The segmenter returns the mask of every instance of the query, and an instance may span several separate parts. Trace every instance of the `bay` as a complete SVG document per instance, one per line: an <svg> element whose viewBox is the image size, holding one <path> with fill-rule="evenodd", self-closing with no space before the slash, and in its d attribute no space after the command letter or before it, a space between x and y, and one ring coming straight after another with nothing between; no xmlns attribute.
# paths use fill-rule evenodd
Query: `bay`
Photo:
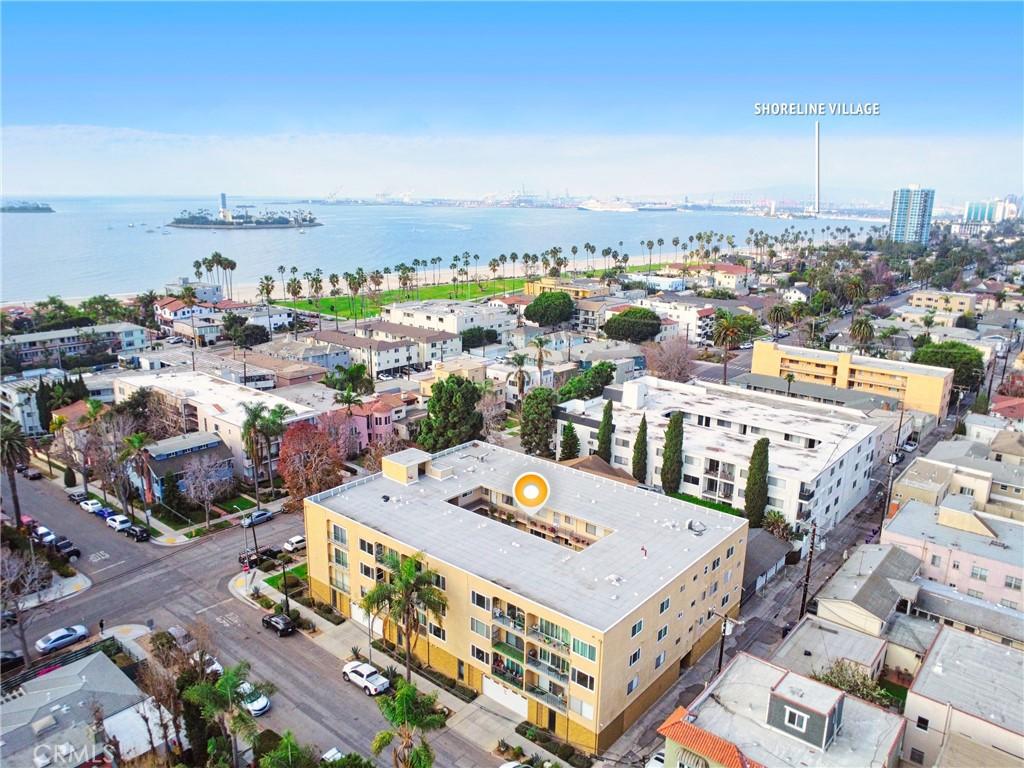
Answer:
<svg viewBox="0 0 1024 768"><path fill-rule="evenodd" d="M726 212L645 211L634 213L593 212L569 209L477 208L382 205L300 205L311 209L324 226L297 230L218 231L173 229L163 226L184 209L217 208L216 197L204 198L49 198L54 214L1 214L0 228L0 298L5 304L36 300L55 294L71 300L102 293L115 295L157 290L178 277L192 274L192 263L216 250L239 264L234 276L237 296L250 296L251 288L263 274L272 274L281 289L277 266L298 267L299 274L320 267L325 274L363 269L370 270L440 256L446 268L453 256L465 252L480 255L479 267L485 273L488 260L502 253L541 252L557 244L568 257L570 246L592 242L600 250L606 246L630 253L630 264L642 263L640 240L664 238L663 258L673 258L672 239L708 230L734 235L738 247L742 247L750 229L776 234L786 229L817 230L817 243L825 226L869 229L870 222L821 218L789 220ZM253 203L260 209L289 209L301 204L274 204L269 200L229 198L229 204Z"/></svg>

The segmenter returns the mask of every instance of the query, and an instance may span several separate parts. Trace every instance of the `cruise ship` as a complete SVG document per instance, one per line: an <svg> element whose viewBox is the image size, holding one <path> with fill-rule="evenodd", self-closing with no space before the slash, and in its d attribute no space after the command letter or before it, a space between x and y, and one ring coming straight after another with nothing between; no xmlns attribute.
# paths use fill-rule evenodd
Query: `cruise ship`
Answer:
<svg viewBox="0 0 1024 768"><path fill-rule="evenodd" d="M578 210L598 212L637 212L637 208L626 202L621 200L605 201L600 201L596 199L591 199L577 205Z"/></svg>

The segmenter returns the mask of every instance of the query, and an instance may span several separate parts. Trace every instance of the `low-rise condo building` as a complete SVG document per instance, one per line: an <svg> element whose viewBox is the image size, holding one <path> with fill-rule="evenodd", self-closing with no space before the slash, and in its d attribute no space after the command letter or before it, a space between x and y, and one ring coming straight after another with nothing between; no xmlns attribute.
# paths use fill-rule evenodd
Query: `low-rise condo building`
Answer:
<svg viewBox="0 0 1024 768"><path fill-rule="evenodd" d="M646 416L648 435L648 473L644 483L660 487L665 429L673 412L682 412L684 422L683 459L681 492L742 509L748 467L755 443L762 438L769 438L768 508L780 511L792 525L816 523L823 534L846 516L868 492L870 474L876 455L878 427L860 412L834 408L710 383L684 384L645 376L606 388L603 397L565 402L558 406L556 436L560 446L562 427L572 422L585 453L594 452L606 398L613 401L613 435L611 465L631 469L634 444L641 420Z"/></svg>
<svg viewBox="0 0 1024 768"><path fill-rule="evenodd" d="M418 343L413 339L391 340L361 337L350 333L331 330L319 332L313 335L319 340L330 343L347 350L351 363L364 365L370 376L376 378L382 374L395 375L412 369L420 365Z"/></svg>
<svg viewBox="0 0 1024 768"><path fill-rule="evenodd" d="M318 340L311 336L305 336L297 340L283 336L252 348L253 352L276 358L320 366L331 372L338 366L347 367L351 364L348 350L340 345Z"/></svg>
<svg viewBox="0 0 1024 768"><path fill-rule="evenodd" d="M429 368L434 361L443 361L461 354L462 350L461 338L454 332L434 330L382 321L372 321L355 328L353 333L358 336L386 341L415 342L417 349L417 367Z"/></svg>
<svg viewBox="0 0 1024 768"><path fill-rule="evenodd" d="M943 418L947 415L954 374L952 369L882 359L850 354L780 345L776 343L757 341L754 346L751 373L784 378L791 373L798 380L847 389L856 389L899 399L905 409L919 411Z"/></svg>
<svg viewBox="0 0 1024 768"><path fill-rule="evenodd" d="M403 558L420 552L448 602L442 621L428 620L414 652L424 662L588 752L602 752L643 714L677 679L678 675L718 641L720 616L738 610L748 527L746 520L488 444L470 443L434 455L410 448L382 459L382 471L305 499L305 516L311 595L365 625L368 617L359 607L360 598L386 574L381 560L389 552ZM516 503L527 480L547 499L530 513ZM375 630L396 641L394 622L373 621Z"/></svg>
<svg viewBox="0 0 1024 768"><path fill-rule="evenodd" d="M970 293L960 293L936 290L918 290L911 293L908 299L909 306L926 309L932 309L938 312L961 314L975 311L976 294Z"/></svg>
<svg viewBox="0 0 1024 768"><path fill-rule="evenodd" d="M34 332L7 336L2 341L3 348L13 350L23 364L36 364L50 361L60 366L63 358L98 352L126 352L146 349L150 346L152 333L141 326L125 322L118 322L58 330Z"/></svg>
<svg viewBox="0 0 1024 768"><path fill-rule="evenodd" d="M386 304L381 307L381 320L390 323L437 331L442 331L458 335L471 328L479 327L497 332L500 343L506 343L508 334L517 326L517 318L504 309L472 301L433 299Z"/></svg>
<svg viewBox="0 0 1024 768"><path fill-rule="evenodd" d="M566 292L573 300L587 299L600 296L610 295L611 291L608 285L602 280L590 278L567 278L544 276L534 280L525 281L523 291L525 295L533 297L550 292Z"/></svg>

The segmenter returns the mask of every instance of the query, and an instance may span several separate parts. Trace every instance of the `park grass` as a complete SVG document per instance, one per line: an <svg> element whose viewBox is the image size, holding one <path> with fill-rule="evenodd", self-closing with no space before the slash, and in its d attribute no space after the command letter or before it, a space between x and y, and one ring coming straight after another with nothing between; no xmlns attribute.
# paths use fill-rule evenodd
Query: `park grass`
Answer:
<svg viewBox="0 0 1024 768"><path fill-rule="evenodd" d="M308 565L304 563L287 571L287 573L303 581L308 583ZM278 573L265 579L264 583L276 590L281 591L282 574Z"/></svg>
<svg viewBox="0 0 1024 768"><path fill-rule="evenodd" d="M244 496L240 495L233 498L220 502L215 505L227 514L233 514L236 512L249 510L256 506L255 502Z"/></svg>
<svg viewBox="0 0 1024 768"><path fill-rule="evenodd" d="M484 280L479 282L461 283L457 287L450 284L422 286L406 291L396 289L383 291L380 300L380 305L419 299L454 299L465 300L497 295L507 292L514 292L522 289L524 282L522 278L511 279L500 279ZM353 300L350 296L325 297L316 302L304 299L296 301L274 300L275 304L305 311L311 311L346 319L361 319L378 315L381 307L367 295L362 295Z"/></svg>

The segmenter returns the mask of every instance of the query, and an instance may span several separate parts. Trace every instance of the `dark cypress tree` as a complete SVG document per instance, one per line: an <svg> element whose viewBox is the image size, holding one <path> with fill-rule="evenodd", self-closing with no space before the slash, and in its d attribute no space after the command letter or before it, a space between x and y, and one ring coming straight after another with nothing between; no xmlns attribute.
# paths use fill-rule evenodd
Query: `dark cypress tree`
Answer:
<svg viewBox="0 0 1024 768"><path fill-rule="evenodd" d="M79 374L78 378L73 382L71 391L76 401L87 399L90 397L88 388L85 383L82 374Z"/></svg>
<svg viewBox="0 0 1024 768"><path fill-rule="evenodd" d="M637 482L642 484L647 482L648 461L647 440L647 426L646 415L644 415L639 426L634 446L632 460L632 475Z"/></svg>
<svg viewBox="0 0 1024 768"><path fill-rule="evenodd" d="M567 422L563 427L561 437L561 442L559 456L559 461L563 461L578 458L580 450L580 442L578 436L572 423Z"/></svg>
<svg viewBox="0 0 1024 768"><path fill-rule="evenodd" d="M683 438L684 434L683 417L680 412L674 412L670 418L666 429L661 476L661 485L666 493L678 493L682 477L683 449Z"/></svg>
<svg viewBox="0 0 1024 768"><path fill-rule="evenodd" d="M598 446L596 452L603 460L610 464L612 460L612 436L614 431L613 414L613 404L611 400L607 400L605 404L601 421L598 433Z"/></svg>
<svg viewBox="0 0 1024 768"><path fill-rule="evenodd" d="M49 402L52 395L52 388L45 380L41 380L36 391L35 399L41 428L44 430L48 430L51 422L52 412Z"/></svg>
<svg viewBox="0 0 1024 768"><path fill-rule="evenodd" d="M74 470L67 466L64 471L63 483L66 488L71 488L75 486L77 482L76 476Z"/></svg>
<svg viewBox="0 0 1024 768"><path fill-rule="evenodd" d="M768 499L769 438L761 438L755 444L751 457L745 491L744 511L751 527L756 528L761 527Z"/></svg>

